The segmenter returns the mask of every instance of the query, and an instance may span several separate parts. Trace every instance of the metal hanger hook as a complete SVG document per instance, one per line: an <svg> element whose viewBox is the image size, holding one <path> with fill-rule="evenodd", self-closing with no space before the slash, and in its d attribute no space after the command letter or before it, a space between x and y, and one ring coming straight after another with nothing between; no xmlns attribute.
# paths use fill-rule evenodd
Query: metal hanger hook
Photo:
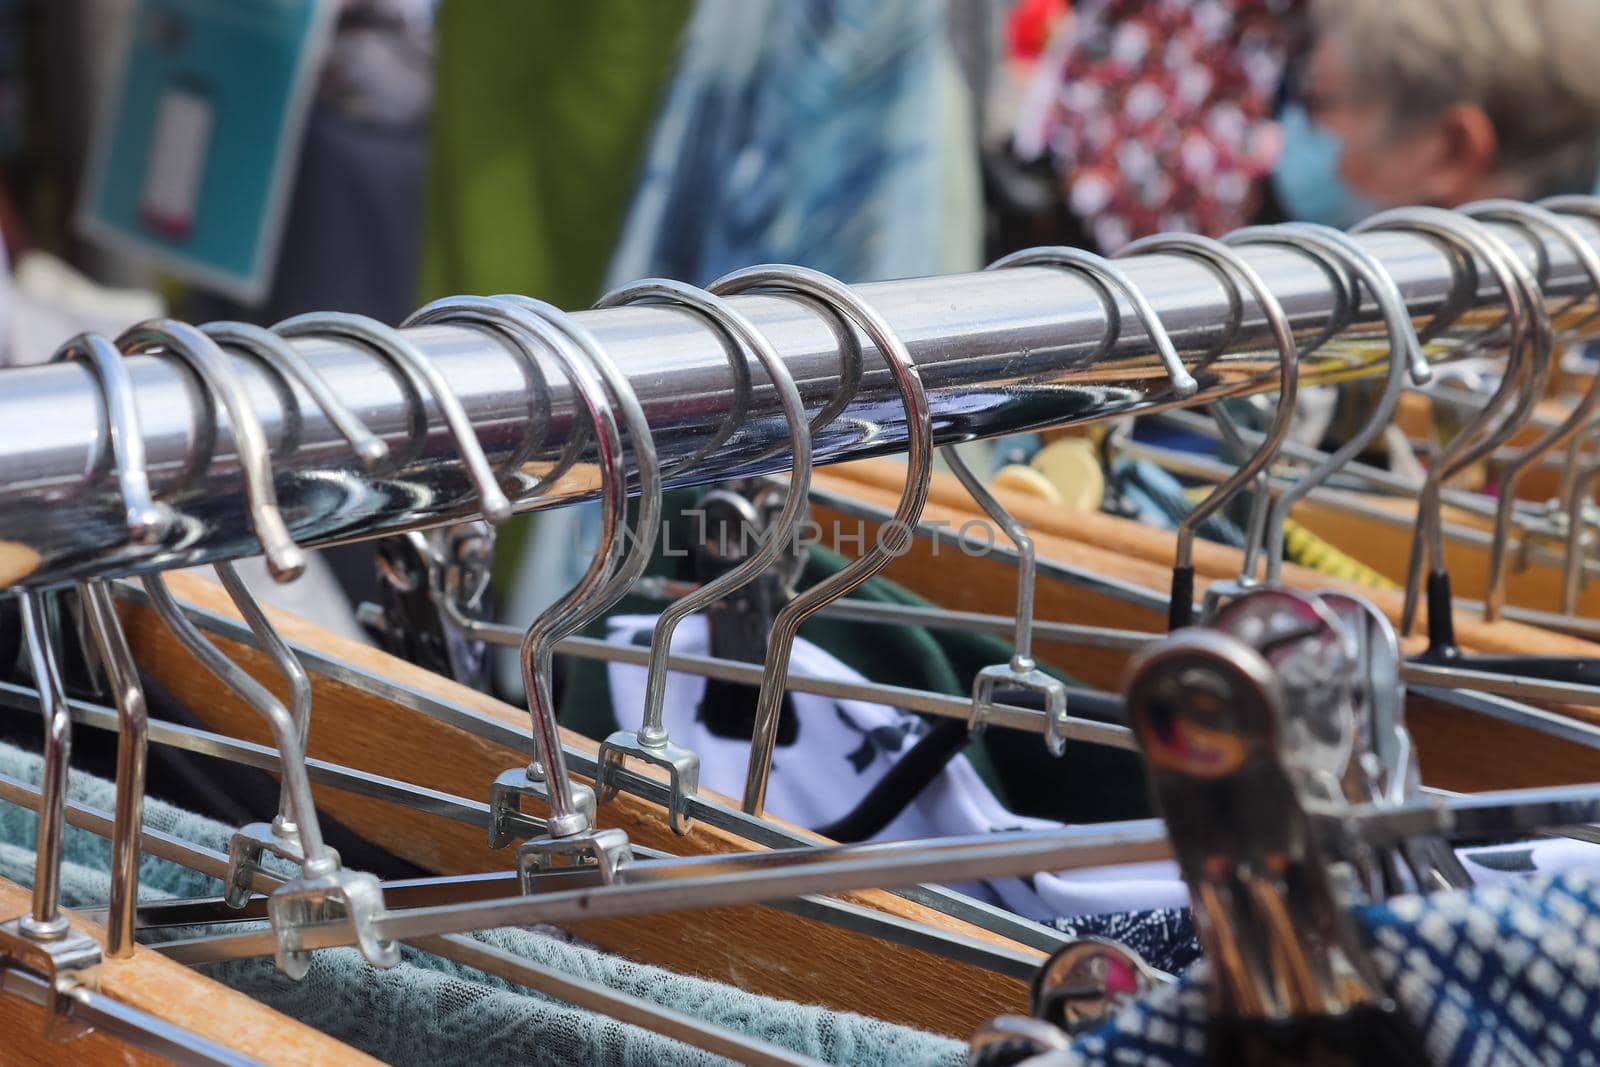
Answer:
<svg viewBox="0 0 1600 1067"><path fill-rule="evenodd" d="M931 479L933 434L928 400L914 359L888 322L844 284L820 272L796 266L764 265L737 270L713 282L711 288L724 295L759 289L774 292L793 291L826 303L853 322L873 341L889 367L906 412L908 477L885 537L881 529L875 545L836 574L800 593L778 612L773 625L759 694L742 808L749 814L761 814L764 804L791 652L801 623L811 614L866 582L905 547L925 504Z"/></svg>
<svg viewBox="0 0 1600 1067"><path fill-rule="evenodd" d="M201 325L200 330L221 345L229 346L249 354L282 376L304 388L331 423L350 444L363 468L370 472L379 468L390 455L387 444L370 431L345 403L309 361L281 336L259 326L243 322L217 321Z"/></svg>
<svg viewBox="0 0 1600 1067"><path fill-rule="evenodd" d="M502 847L511 839L505 821L518 796L536 792L530 786L550 783L547 799L550 805L549 832L558 836L582 833L592 825L592 797L580 797L565 773L550 775L554 763L565 769L547 672L554 659L547 652L571 620L579 619L585 605L599 599L627 548L622 532L627 510L627 467L617 409L596 367L574 340L549 319L507 301L478 297L454 297L432 302L409 317L408 325L456 324L473 325L544 344L571 382L575 397L590 419L596 448L602 513L598 544L586 570L575 585L545 609L531 624L522 641L522 661L534 746L534 764L505 774L506 790L496 783L496 816L490 829L490 847Z"/></svg>
<svg viewBox="0 0 1600 1067"><path fill-rule="evenodd" d="M1039 669L1031 653L1037 564L1035 543L1022 524L1015 519L968 466L954 445L940 449L945 462L975 501L1017 547L1018 588L1011 662L983 668L974 678L971 726L978 730L1000 687L1012 687L1040 693L1046 717L1045 743L1051 753L1058 756L1065 750L1065 729L1068 715L1066 683ZM1169 375L1174 395L1188 398L1198 390L1198 383L1183 365L1163 323L1141 291L1114 262L1086 250L1064 247L1028 249L999 259L985 269L992 270L1029 266L1064 268L1085 278L1096 288L1107 311L1107 327L1101 352L1109 351L1119 339L1121 323L1118 294L1127 298Z"/></svg>
<svg viewBox="0 0 1600 1067"><path fill-rule="evenodd" d="M298 315L274 324L272 331L285 338L326 336L337 337L363 345L424 383L442 416L477 492L480 513L492 524L498 524L511 516L511 507L479 442L471 420L449 383L429 358L399 330L368 317L349 313L325 312ZM415 314L405 323L410 326L416 318Z"/></svg>
<svg viewBox="0 0 1600 1067"><path fill-rule="evenodd" d="M757 580L793 548L809 494L811 459L811 433L802 396L785 362L767 337L728 301L715 294L717 283L705 291L673 280L651 279L624 286L603 297L595 307L616 307L644 302L683 306L708 320L742 350L751 352L768 375L782 408L791 440L792 474L780 509L770 523L768 536L744 562L669 605L659 615L651 639L641 728L637 732L615 731L600 746L596 784L599 799L603 801L616 791L609 783L628 755L665 767L670 776L669 823L676 832L686 832L690 822L687 799L697 791L699 760L694 752L672 743L662 720L672 636L683 620Z"/></svg>
<svg viewBox="0 0 1600 1067"><path fill-rule="evenodd" d="M1502 466L1489 559L1489 571L1483 611L1486 622L1498 618L1504 605L1506 589L1506 561L1518 486L1526 471L1551 450L1578 433L1600 404L1600 376L1596 377L1564 418ZM1534 234L1538 247L1543 249L1543 240L1537 240L1537 230L1545 229L1566 245L1586 274L1594 295L1600 296L1600 256L1569 221L1544 207L1506 200L1490 200L1468 205L1460 210L1474 218L1512 223ZM1549 330L1552 325L1546 315L1535 315L1534 329ZM1568 517L1581 530L1584 521L1581 512ZM1551 343L1542 333L1537 340L1542 344ZM1545 306L1540 292L1539 309Z"/></svg>
<svg viewBox="0 0 1600 1067"><path fill-rule="evenodd" d="M200 378L209 404L219 400L231 427L245 483L253 525L265 555L269 571L279 583L297 579L305 569L305 557L292 538L280 512L273 480L271 453L264 430L232 361L214 341L195 327L171 319L146 321L129 329L117 339L117 347L126 355L160 349L180 360Z"/></svg>
<svg viewBox="0 0 1600 1067"><path fill-rule="evenodd" d="M1544 365L1527 368L1528 363L1548 364L1548 351L1528 353L1532 334L1541 335L1531 321L1544 312L1535 281L1520 260L1481 223L1465 215L1429 207L1407 207L1378 212L1351 229L1352 233L1392 230L1415 232L1430 236L1485 262L1507 302L1508 361L1501 385L1483 409L1450 441L1430 465L1418 498L1418 518L1411 549L1400 632L1410 634L1419 604L1425 551L1429 572L1431 645L1455 646L1442 533L1441 492L1446 479L1500 445L1531 411L1537 397L1530 378L1542 384ZM1512 414L1495 427L1500 410L1515 399Z"/></svg>
<svg viewBox="0 0 1600 1067"><path fill-rule="evenodd" d="M1180 521L1176 535L1173 595L1169 611L1171 629L1188 625L1192 619L1194 574L1193 545L1200 524L1254 480L1276 455L1287 436L1294 414L1298 384L1298 347L1288 315L1263 278L1240 255L1221 242L1197 235L1174 234L1138 239L1117 252L1118 257L1144 253L1160 253L1184 255L1204 261L1235 285L1241 279L1260 307L1279 351L1279 392L1277 409L1261 446Z"/></svg>
<svg viewBox="0 0 1600 1067"><path fill-rule="evenodd" d="M143 436L140 427L136 393L121 353L113 343L102 336L85 333L73 338L55 352L48 362L62 362L78 359L86 361L99 382L107 416L107 449L124 507L126 525L131 542L142 545L160 543L171 528L173 517L170 507L153 499L149 483Z"/></svg>
<svg viewBox="0 0 1600 1067"><path fill-rule="evenodd" d="M1199 390L1199 384L1183 363L1160 317L1142 292L1116 263L1089 251L1065 246L1026 249L1000 258L984 269L989 270L1028 266L1047 266L1067 269L1082 276L1094 286L1107 310L1107 328L1105 348L1114 345L1120 330L1121 315L1117 297L1121 295L1128 300L1167 373L1174 395L1179 398L1189 398Z"/></svg>
<svg viewBox="0 0 1600 1067"><path fill-rule="evenodd" d="M1284 551L1285 526L1293 507L1356 456L1389 424L1403 388L1408 367L1414 382L1431 379L1431 370L1402 294L1391 275L1373 255L1339 229L1308 223L1289 223L1274 227L1252 228L1239 231L1232 239L1248 243L1280 244L1306 251L1314 249L1342 266L1371 292L1379 307L1387 333L1389 356L1383 392L1360 428L1337 449L1283 491L1273 504L1267 526L1270 545L1266 554L1267 582L1274 585L1280 580ZM1418 368L1427 368L1427 373L1418 379Z"/></svg>

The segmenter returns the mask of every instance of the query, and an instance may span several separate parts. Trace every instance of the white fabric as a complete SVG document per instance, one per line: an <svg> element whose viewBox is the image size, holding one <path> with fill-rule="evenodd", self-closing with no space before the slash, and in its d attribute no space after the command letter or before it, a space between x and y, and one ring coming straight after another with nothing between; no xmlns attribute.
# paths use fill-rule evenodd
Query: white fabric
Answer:
<svg viewBox="0 0 1600 1067"><path fill-rule="evenodd" d="M883 705L794 693L793 698L800 729L794 743L775 752L765 807L774 815L812 828L845 816L925 729L920 718ZM955 887L1037 919L1185 906L1188 898L1174 863L1153 862ZM1012 814L999 803L964 756L957 756L922 794L874 840L888 840L990 833L998 830L1055 828L1061 824ZM749 754L749 741L716 736L696 720L706 684L703 677L669 673L663 719L674 740L700 754L702 788L734 796L742 793ZM617 720L625 728L638 728L643 706L645 671L641 666L608 664L608 680ZM823 649L802 639L795 644L791 672L859 682L862 677ZM685 619L673 641L674 653L705 655L709 649L704 617ZM654 616L620 616L611 620L610 640L623 645L648 640Z"/></svg>
<svg viewBox="0 0 1600 1067"><path fill-rule="evenodd" d="M846 815L926 728L916 716L883 705L793 693L799 728L794 744L775 751L766 804L771 814L814 829ZM1188 906L1187 892L1174 862L1128 864L955 887L1036 920ZM1062 824L1010 814L995 798L965 756L957 756L921 795L874 840L957 836L1013 829L1052 829ZM706 681L697 675L669 673L663 720L675 742L700 754L702 788L737 797L742 794L749 752L749 741L716 736L697 720ZM1559 837L1458 850L1475 882L1482 885L1579 869L1600 870L1600 846ZM645 668L613 663L607 669L616 720L626 728L637 728L643 708ZM794 650L791 672L857 682L861 676L823 649L800 638ZM611 619L610 641L621 644L647 644L655 616L621 616ZM709 654L704 617L694 616L682 623L672 645L675 654Z"/></svg>
<svg viewBox="0 0 1600 1067"><path fill-rule="evenodd" d="M4 339L0 343L7 365L27 365L45 362L62 343L83 332L94 332L113 338L132 324L164 314L163 302L157 293L135 289L116 289L99 285L64 262L43 252L31 251L19 258L10 280L8 306L4 319Z"/></svg>
<svg viewBox="0 0 1600 1067"><path fill-rule="evenodd" d="M1600 845L1568 838L1551 837L1513 843L1457 850L1458 854L1476 884L1489 885L1525 878L1531 875L1551 876L1575 870L1600 871Z"/></svg>

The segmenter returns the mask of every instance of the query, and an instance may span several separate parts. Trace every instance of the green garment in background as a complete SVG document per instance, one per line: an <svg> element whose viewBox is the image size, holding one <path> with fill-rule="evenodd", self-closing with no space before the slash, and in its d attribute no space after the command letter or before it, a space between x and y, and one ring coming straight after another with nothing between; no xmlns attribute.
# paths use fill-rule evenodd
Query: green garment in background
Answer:
<svg viewBox="0 0 1600 1067"><path fill-rule="evenodd" d="M1039 735L991 726L965 751L975 768L1005 806L1014 813L1069 822L1091 822L1145 817L1151 814L1140 759L1133 752L1083 743L1070 744L1061 759L1049 756ZM970 695L973 677L981 667L1010 661L1011 644L993 636L968 631L814 618L802 626L800 634L870 680L954 695ZM598 740L617 728L604 662L564 657L559 660L562 680L559 704L562 724ZM692 527L684 511L700 498L698 490L681 490L665 495L662 522L671 528L656 544L681 547L689 543ZM874 578L850 594L854 599L925 606L928 602L885 578ZM804 589L841 569L843 557L813 546L799 586ZM620 601L611 614L656 614L664 607L661 601L630 595ZM666 559L658 552L646 573L688 580L685 558ZM583 631L587 636L605 638L607 626L603 618Z"/></svg>
<svg viewBox="0 0 1600 1067"><path fill-rule="evenodd" d="M457 294L522 293L572 310L595 300L631 191L661 90L670 74L680 32L690 10L689 0L585 0L444 0L437 13L436 96L427 187L422 300Z"/></svg>
<svg viewBox="0 0 1600 1067"><path fill-rule="evenodd" d="M691 0L443 0L436 16L436 90L425 198L421 303L450 295L514 293L537 297L567 311L587 307L596 299L624 216L663 88L669 78ZM521 515L500 527L496 574L521 563L531 519Z"/></svg>

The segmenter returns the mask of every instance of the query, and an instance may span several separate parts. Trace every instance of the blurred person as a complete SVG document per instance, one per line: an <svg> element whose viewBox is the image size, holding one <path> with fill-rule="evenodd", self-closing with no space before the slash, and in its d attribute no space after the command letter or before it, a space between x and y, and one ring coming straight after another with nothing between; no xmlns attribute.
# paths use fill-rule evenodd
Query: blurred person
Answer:
<svg viewBox="0 0 1600 1067"><path fill-rule="evenodd" d="M1310 0L1312 47L1292 103L1282 112L1283 149L1272 179L1280 204L1293 217L1345 227L1380 208L1416 203L1450 207L1493 196L1529 200L1556 194L1593 192L1600 167L1600 81L1592 73L1593 56L1600 51L1600 4L1594 0Z"/></svg>

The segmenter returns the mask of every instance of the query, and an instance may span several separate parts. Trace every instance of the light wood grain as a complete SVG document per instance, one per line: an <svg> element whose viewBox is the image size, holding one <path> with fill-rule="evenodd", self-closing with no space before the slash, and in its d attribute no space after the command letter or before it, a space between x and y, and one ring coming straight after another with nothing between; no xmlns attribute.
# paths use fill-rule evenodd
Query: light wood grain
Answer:
<svg viewBox="0 0 1600 1067"><path fill-rule="evenodd" d="M1461 709L1422 708L1414 729L1425 777L1431 784L1471 790L1475 766L1507 787L1596 780L1600 762L1592 749L1539 735L1537 760L1505 759L1505 753L1518 751L1531 733ZM1041 558L1168 595L1173 534L1110 515L1066 511L1022 494L995 488L995 495L1030 529ZM892 561L883 573L946 608L1010 615L1015 609L1015 568L999 558L967 556L947 545L936 552L928 539L917 538L904 555ZM1159 633L1165 629L1165 613L1042 574L1036 592L1037 618ZM1600 655L1596 644L1514 622L1487 623L1465 612L1456 613L1459 643L1468 651L1583 656ZM888 511L899 494L904 466L895 460L867 460L817 470L813 485ZM1039 658L1094 686L1116 689L1122 685L1128 656L1055 642L1035 642ZM956 527L982 514L951 475L936 472L924 517ZM1285 585L1303 590L1343 589L1363 595L1398 623L1402 598L1398 592L1373 590L1334 580L1314 571L1286 564L1283 571ZM1196 542L1197 589L1238 574L1240 552L1214 543ZM837 519L853 536L857 519L820 505L812 511L825 530ZM1600 721L1600 709L1565 705L1545 705L1582 721ZM868 545L876 535L876 523L865 526ZM1414 652L1424 641L1414 636L1405 643Z"/></svg>
<svg viewBox="0 0 1600 1067"><path fill-rule="evenodd" d="M129 958L104 960L93 972L93 984L102 994L271 1065L376 1065L379 1061L141 946ZM5 1033L0 1062L7 1064L103 1064L156 1065L170 1062L98 1031L68 1042L56 1042L44 1037L44 1010L13 996L0 996L0 1032ZM11 916L28 911L30 892L13 883L0 878L0 915ZM74 925L104 943L104 930L96 924L73 914Z"/></svg>
<svg viewBox="0 0 1600 1067"><path fill-rule="evenodd" d="M581 935L630 958L734 984L755 992L869 1014L934 1031L963 1037L994 1014L1023 1010L1027 995L1025 982L770 908L750 907L578 924ZM526 763L519 753L316 674L310 754L463 796L487 799L488 784L500 771ZM319 786L318 807L360 834L431 871L456 873L504 869L513 862L513 850L488 850L483 831L388 803ZM126 605L129 639L140 664L213 729L266 744L268 735L258 719L190 658L149 610ZM272 614L285 636L404 685L425 691L526 731L528 713L290 615ZM755 845L700 822L684 837L671 833L660 806L623 794L600 810L601 825L622 827L640 844L688 855L748 851ZM1014 943L888 893L863 891L846 898L878 910L1023 951ZM177 597L221 614L235 615L219 586L191 575L173 574L167 579ZM264 683L281 692L281 685L262 656L241 644L218 643ZM595 744L570 733L567 742L593 753Z"/></svg>

